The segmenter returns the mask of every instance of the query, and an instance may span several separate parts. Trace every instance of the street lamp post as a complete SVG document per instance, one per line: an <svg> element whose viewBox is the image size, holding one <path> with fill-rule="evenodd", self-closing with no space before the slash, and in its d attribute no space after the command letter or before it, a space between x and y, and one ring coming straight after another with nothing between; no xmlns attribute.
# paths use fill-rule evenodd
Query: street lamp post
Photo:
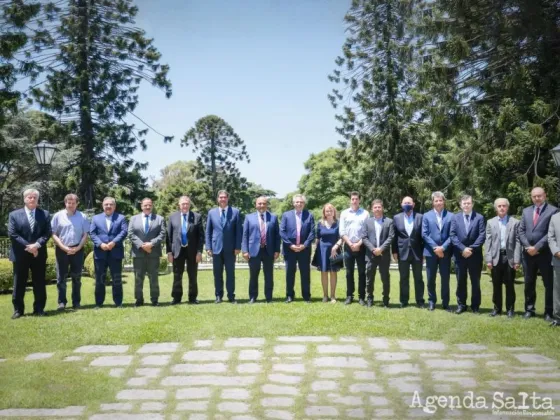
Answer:
<svg viewBox="0 0 560 420"><path fill-rule="evenodd" d="M41 170L42 180L42 188L41 195L45 198L43 199L44 207L48 212L49 208L49 195L48 180L49 172L52 162L53 158L57 151L56 146L44 140L34 146L33 151L38 164Z"/></svg>

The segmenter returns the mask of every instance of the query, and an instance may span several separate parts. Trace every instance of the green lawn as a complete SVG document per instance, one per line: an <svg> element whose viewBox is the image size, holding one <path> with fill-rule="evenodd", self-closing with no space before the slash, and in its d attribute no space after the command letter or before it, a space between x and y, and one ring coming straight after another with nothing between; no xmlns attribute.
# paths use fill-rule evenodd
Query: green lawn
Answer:
<svg viewBox="0 0 560 420"><path fill-rule="evenodd" d="M368 308L354 304L346 307L342 302L346 290L344 274L339 272L338 304L320 303L322 295L319 273L313 272L312 283L313 304L309 305L298 300L290 305L283 303L285 284L283 271L275 271L275 302L270 305L263 304L247 305L248 270L237 270L237 295L240 305L214 304L214 291L211 271L199 272L200 305L169 306L172 275L166 275L160 279L162 306L134 308L133 275L127 272L125 279L125 308L117 309L112 306L110 287L107 291L108 305L100 310L93 310L93 279L83 278L81 311L56 312L56 285L48 286L47 318L27 316L11 321L12 307L10 295L0 295L0 357L8 360L0 364L0 407L59 407L82 404L85 394L89 404L113 398L115 391L123 387L123 380L74 366L61 360L79 346L90 344L131 344L135 349L148 342L181 342L188 346L196 339L213 339L218 343L229 337L258 337L271 338L283 335L318 335L440 340L448 344L461 343L481 343L490 346L531 346L539 353L560 360L557 329L550 328L541 317L528 320L522 319L523 299L523 284L517 284L517 317L511 320L504 317L489 318L488 313L492 308L489 276L482 277L482 315L467 313L458 316L439 309L433 312L412 307L398 309L398 274L392 271L391 309L385 309L379 306L380 294L376 294L376 306ZM23 360L31 352L56 352L55 357L33 365ZM541 282L538 287L537 308L542 311L544 294ZM26 293L26 308L32 308L32 291ZM456 283L452 275L451 288L453 297ZM144 299L149 300L147 280ZM264 299L261 280L259 298ZM380 291L380 282L377 278L376 289ZM72 290L69 282L68 298ZM295 292L299 297L299 284Z"/></svg>

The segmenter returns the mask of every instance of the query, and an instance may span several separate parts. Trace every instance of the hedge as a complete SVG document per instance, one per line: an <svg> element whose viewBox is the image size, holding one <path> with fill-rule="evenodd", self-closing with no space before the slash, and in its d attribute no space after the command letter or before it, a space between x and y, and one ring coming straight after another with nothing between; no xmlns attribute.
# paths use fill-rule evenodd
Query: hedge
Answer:
<svg viewBox="0 0 560 420"><path fill-rule="evenodd" d="M0 291L6 291L12 289L13 283L13 263L7 259L0 259ZM56 258L54 254L54 250L49 249L47 260L46 271L46 279L47 283L52 280L56 280L57 276L56 269ZM29 281L31 281L31 272L29 275Z"/></svg>

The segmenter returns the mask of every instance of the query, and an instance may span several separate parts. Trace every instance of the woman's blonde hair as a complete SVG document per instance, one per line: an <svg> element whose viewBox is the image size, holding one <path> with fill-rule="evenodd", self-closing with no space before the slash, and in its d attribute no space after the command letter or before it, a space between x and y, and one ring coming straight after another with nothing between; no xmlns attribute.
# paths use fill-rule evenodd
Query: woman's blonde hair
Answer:
<svg viewBox="0 0 560 420"><path fill-rule="evenodd" d="M334 221L337 221L337 211L335 207L330 203L328 203L324 205L322 211L322 218L321 220L323 224L326 222L326 218L325 211L327 208L331 208L332 209L334 213L333 218Z"/></svg>

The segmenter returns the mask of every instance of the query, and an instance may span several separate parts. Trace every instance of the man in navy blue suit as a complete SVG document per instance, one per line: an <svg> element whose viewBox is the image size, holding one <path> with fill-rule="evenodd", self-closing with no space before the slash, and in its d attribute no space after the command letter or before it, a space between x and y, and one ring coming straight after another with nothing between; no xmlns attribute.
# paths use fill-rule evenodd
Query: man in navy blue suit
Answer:
<svg viewBox="0 0 560 420"><path fill-rule="evenodd" d="M103 199L103 212L94 216L90 225L90 236L94 244L94 258L96 283L95 286L95 295L96 307L99 308L104 304L106 290L105 283L107 268L110 270L112 281L112 294L114 303L118 307L122 307L123 297L122 274L122 261L124 257L124 248L123 244L128 232L127 222L124 215L115 212L116 208L116 200L110 196Z"/></svg>
<svg viewBox="0 0 560 420"><path fill-rule="evenodd" d="M531 192L532 206L525 208L518 229L518 234L522 247L522 263L524 271L525 283L524 293L525 297L525 311L524 318L528 319L535 316L536 292L536 284L537 272L540 271L544 285L545 291L544 317L547 322L553 322L553 277L552 256L548 242L548 233L550 218L559 211L556 207L546 202L546 193L541 187L535 187Z"/></svg>
<svg viewBox="0 0 560 420"><path fill-rule="evenodd" d="M393 246L392 247L393 257L398 263L400 279L400 303L402 308L407 307L409 303L409 296L410 286L409 281L411 268L413 274L416 305L422 309L424 306L424 285L422 269L423 260L422 219L422 214L414 212L414 200L410 197L404 197L401 203L402 212L394 216L393 220L394 230Z"/></svg>
<svg viewBox="0 0 560 420"><path fill-rule="evenodd" d="M249 262L250 275L249 288L249 304L255 303L258 297L258 279L262 265L264 273L264 280L265 298L267 303L272 302L273 290L273 267L274 261L278 258L280 250L280 240L278 219L276 215L272 214L267 210L268 206L268 198L261 196L256 199L256 207L257 211L246 216L243 228L242 250L243 258Z"/></svg>
<svg viewBox="0 0 560 420"><path fill-rule="evenodd" d="M438 268L440 273L441 281L441 291L442 309L449 310L450 293L449 288L452 248L450 233L452 214L445 209L445 195L441 192L437 191L431 194L433 209L424 214L422 224L422 236L424 243L424 255L426 263L428 298L429 310L434 311L437 302L436 279Z"/></svg>
<svg viewBox="0 0 560 420"><path fill-rule="evenodd" d="M283 251L286 267L286 303L291 303L294 299L295 295L294 291L296 267L299 267L301 284L302 296L305 302L311 303L310 280L311 247L315 237L315 223L313 215L308 211L304 209L306 201L305 197L301 194L297 194L293 196L294 210L288 211L283 214L280 227L280 234L283 244Z"/></svg>
<svg viewBox="0 0 560 420"><path fill-rule="evenodd" d="M25 308L24 301L26 284L31 270L34 297L33 314L40 316L46 316L44 310L46 303L46 268L47 250L46 244L51 235L51 226L49 213L37 207L39 199L39 192L33 188L24 191L23 195L25 207L14 211L9 214L8 235L11 241L11 246L9 258L13 263L13 294L12 299L14 311L11 319L17 319L24 315Z"/></svg>
<svg viewBox="0 0 560 420"><path fill-rule="evenodd" d="M206 236L206 247L208 255L213 256L213 270L215 289L216 303L221 303L224 295L224 287L223 272L225 266L226 276L226 287L228 299L231 303L238 303L235 299L235 260L241 249L242 231L242 224L241 215L239 210L228 205L229 199L229 193L224 190L218 191L218 207L210 210L207 217Z"/></svg>
<svg viewBox="0 0 560 420"><path fill-rule="evenodd" d="M467 276L470 276L471 284L471 308L474 313L479 313L479 309L481 302L481 297L480 282L483 259L482 247L485 241L485 224L484 217L473 210L473 198L469 195L463 195L460 200L460 204L462 211L454 215L452 219L450 233L456 264L457 288L456 295L457 297L458 307L455 313L460 314L466 311L467 307L466 303L468 295L467 288Z"/></svg>

